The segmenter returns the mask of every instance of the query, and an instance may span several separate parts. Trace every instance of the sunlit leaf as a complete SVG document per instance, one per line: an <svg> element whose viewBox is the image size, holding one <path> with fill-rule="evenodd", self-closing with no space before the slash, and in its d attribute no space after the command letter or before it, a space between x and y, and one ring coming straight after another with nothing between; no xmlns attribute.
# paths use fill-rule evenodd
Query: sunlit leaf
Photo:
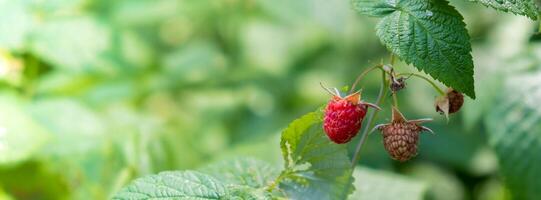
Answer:
<svg viewBox="0 0 541 200"><path fill-rule="evenodd" d="M0 164L13 164L27 159L33 156L40 151L40 149L46 141L48 134L45 129L34 121L31 117L27 115L20 99L13 97L2 95L0 98Z"/></svg>
<svg viewBox="0 0 541 200"><path fill-rule="evenodd" d="M39 101L32 105L30 109L37 122L39 122L49 130L51 140L49 142L47 147L40 153L49 156L81 155L103 146L105 135L105 122L100 119L100 117L91 110L78 102L73 100L63 99L54 99L52 100L45 100Z"/></svg>
<svg viewBox="0 0 541 200"><path fill-rule="evenodd" d="M22 1L0 0L0 24L2 24L0 27L0 48L8 49L13 50L22 50L25 44L28 34L31 30L34 24L31 13L27 8Z"/></svg>
<svg viewBox="0 0 541 200"><path fill-rule="evenodd" d="M482 4L486 6L488 6L500 11L512 13L520 15L526 16L534 20L536 20L538 16L538 9L536 5L536 1L534 0L468 0L470 1L477 2Z"/></svg>
<svg viewBox="0 0 541 200"><path fill-rule="evenodd" d="M81 71L90 69L98 71L102 66L99 65L105 52L110 46L110 31L105 25L90 17L81 17L77 18L67 18L48 21L35 30L31 36L30 46L32 51L38 56L58 68L70 71Z"/></svg>

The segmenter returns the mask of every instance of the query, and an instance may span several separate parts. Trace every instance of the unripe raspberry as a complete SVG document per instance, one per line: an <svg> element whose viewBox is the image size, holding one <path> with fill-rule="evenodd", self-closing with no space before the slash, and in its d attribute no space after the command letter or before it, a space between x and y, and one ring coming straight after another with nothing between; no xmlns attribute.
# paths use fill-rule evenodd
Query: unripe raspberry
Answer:
<svg viewBox="0 0 541 200"><path fill-rule="evenodd" d="M324 121L323 126L325 132L330 140L336 143L341 144L349 142L354 136L356 136L362 125L362 121L366 114L368 106L377 107L376 105L361 102L361 96L359 92L357 92L343 98L336 94L332 97L325 109Z"/></svg>
<svg viewBox="0 0 541 200"><path fill-rule="evenodd" d="M428 127L420 126L420 124L427 121L431 121L431 119L422 119L407 121L403 116L397 109L393 107L393 112L392 119L391 123L376 126L375 128L379 129L383 136L383 140L384 146L387 151L392 158L399 161L403 162L408 160L417 155L417 147L419 138L419 134L423 131L427 131L432 132Z"/></svg>
<svg viewBox="0 0 541 200"><path fill-rule="evenodd" d="M463 94L451 88L448 88L446 94L437 98L435 104L436 111L440 113L444 114L447 116L449 114L458 112L462 106L464 102L464 98Z"/></svg>
<svg viewBox="0 0 541 200"><path fill-rule="evenodd" d="M464 98L463 94L456 91L457 90L449 89L447 93L447 97L449 100L449 113L454 113L460 110L464 102Z"/></svg>

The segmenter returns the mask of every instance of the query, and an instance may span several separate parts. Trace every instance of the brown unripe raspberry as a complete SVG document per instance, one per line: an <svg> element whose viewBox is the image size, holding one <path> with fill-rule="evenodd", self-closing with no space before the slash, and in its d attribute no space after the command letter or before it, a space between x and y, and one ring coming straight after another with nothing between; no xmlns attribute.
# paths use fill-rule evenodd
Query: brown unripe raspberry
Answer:
<svg viewBox="0 0 541 200"><path fill-rule="evenodd" d="M464 98L463 94L456 91L457 90L450 89L447 94L447 98L449 99L449 113L454 113L460 110L464 102Z"/></svg>
<svg viewBox="0 0 541 200"><path fill-rule="evenodd" d="M437 98L435 104L436 111L447 116L449 114L458 112L462 106L464 102L464 98L463 94L451 88L448 88L446 94Z"/></svg>
<svg viewBox="0 0 541 200"><path fill-rule="evenodd" d="M417 147L419 138L419 134L423 131L427 131L432 132L428 127L420 126L420 124L427 121L431 121L431 119L422 119L407 121L403 116L397 109L393 107L393 115L391 123L376 126L376 128L380 130L383 136L383 140L384 146L387 151L392 158L399 161L403 162L408 160L417 155Z"/></svg>

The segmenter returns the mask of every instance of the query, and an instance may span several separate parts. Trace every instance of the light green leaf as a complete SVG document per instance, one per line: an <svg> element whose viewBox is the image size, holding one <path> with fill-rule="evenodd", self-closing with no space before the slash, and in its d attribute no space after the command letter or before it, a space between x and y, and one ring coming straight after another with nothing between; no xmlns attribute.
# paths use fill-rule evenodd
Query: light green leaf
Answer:
<svg viewBox="0 0 541 200"><path fill-rule="evenodd" d="M105 122L96 114L93 111L76 101L68 99L48 99L35 102L30 108L30 110L36 121L49 130L51 140L48 143L49 148L44 149L41 154L46 156L61 157L69 155L82 155L96 149L99 149L104 143L106 134Z"/></svg>
<svg viewBox="0 0 541 200"><path fill-rule="evenodd" d="M502 11L516 14L526 16L534 20L536 20L538 15L538 10L534 0L469 0L471 1L480 3L486 6L494 8L494 9Z"/></svg>
<svg viewBox="0 0 541 200"><path fill-rule="evenodd" d="M426 191L427 195L426 194L427 199L448 200L462 200L466 198L465 189L462 183L458 177L454 174L449 172L449 171L432 164L417 164L405 170L405 173L417 180L422 181L429 186Z"/></svg>
<svg viewBox="0 0 541 200"><path fill-rule="evenodd" d="M312 112L292 122L286 130L282 134L281 147L285 163L285 169L281 176L283 179L279 186L286 193L288 198L295 199L338 199L343 198L344 193L349 193L352 186L353 179L351 177L351 163L347 155L346 146L333 143L327 137L323 131L322 126L322 112Z"/></svg>
<svg viewBox="0 0 541 200"><path fill-rule="evenodd" d="M171 80L189 82L201 82L210 79L223 73L227 66L226 59L216 46L207 42L193 42L171 53L164 56L162 60L165 75L169 76Z"/></svg>
<svg viewBox="0 0 541 200"><path fill-rule="evenodd" d="M238 159L229 160L216 163L206 167L201 171L203 171L225 183L252 187L253 188L261 188L266 186L270 184L277 177L279 172L276 168L269 164L258 160L247 158L236 158Z"/></svg>
<svg viewBox="0 0 541 200"><path fill-rule="evenodd" d="M20 99L4 95L0 96L0 165L7 164L14 164L29 158L37 153L47 139L47 133L43 128L33 121L31 117L26 114Z"/></svg>
<svg viewBox="0 0 541 200"><path fill-rule="evenodd" d="M246 186L234 185L228 185L227 187L229 192L229 196L224 199L231 200L265 200L276 199L276 198L272 196L272 194L266 191L265 188L256 189L251 187Z"/></svg>
<svg viewBox="0 0 541 200"><path fill-rule="evenodd" d="M393 53L397 55L408 64L412 64L420 70L424 71L433 77L446 85L464 93L472 98L475 98L473 71L473 62L471 54L471 48L470 39L461 15L451 6L446 1L432 0L404 0L392 1L374 0L372 4L367 1L354 0L354 5L371 5L372 7L360 10L362 13L380 16L387 14L377 25L377 34L380 39ZM389 12L390 8L394 8L394 12Z"/></svg>
<svg viewBox="0 0 541 200"><path fill-rule="evenodd" d="M57 67L71 71L82 71L95 68L100 65L100 61L104 62L104 53L110 48L110 30L104 25L98 22L96 19L88 17L81 17L77 18L60 19L49 21L38 28L32 34L30 44L32 52L51 64Z"/></svg>
<svg viewBox="0 0 541 200"><path fill-rule="evenodd" d="M155 199L172 199L193 200L216 199L222 199L228 195L228 192L225 186L218 180L210 176L194 171L171 171L167 172L162 172L156 175L151 175L137 179L121 190L113 199L120 200L132 200Z"/></svg>
<svg viewBox="0 0 541 200"><path fill-rule="evenodd" d="M3 49L4 48L10 50L21 50L24 46L28 34L32 28L33 22L31 13L29 11L21 1L4 0L0 0L0 24L3 24L0 27L0 48Z"/></svg>
<svg viewBox="0 0 541 200"><path fill-rule="evenodd" d="M488 114L485 123L487 129L489 144L494 148L499 159L500 167L506 185L510 189L514 199L538 199L541 195L541 178L541 148L541 101L541 73L529 75L522 75L508 80L505 85L502 95L498 102Z"/></svg>
<svg viewBox="0 0 541 200"><path fill-rule="evenodd" d="M416 180L388 172L359 167L357 167L354 172L356 191L350 196L350 200L363 200L367 199L388 200L393 200L397 199L406 200L423 200L426 192L427 186L424 182L416 181Z"/></svg>

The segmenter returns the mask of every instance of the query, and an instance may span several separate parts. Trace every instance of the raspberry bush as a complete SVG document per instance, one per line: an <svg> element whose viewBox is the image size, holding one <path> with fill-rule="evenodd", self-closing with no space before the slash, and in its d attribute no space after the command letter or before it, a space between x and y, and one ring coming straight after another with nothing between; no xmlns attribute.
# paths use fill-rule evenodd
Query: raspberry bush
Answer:
<svg viewBox="0 0 541 200"><path fill-rule="evenodd" d="M0 200L125 199L192 199L427 200L538 200L541 196L541 39L536 1L530 0L0 0Z"/></svg>
<svg viewBox="0 0 541 200"><path fill-rule="evenodd" d="M363 145L369 136L370 130L381 133L382 144L392 159L405 162L430 149L423 149L418 145L421 132L433 132L429 128L431 119L408 120L399 110L398 94L407 89L409 78L417 78L425 81L439 96L434 101L435 111L446 115L457 113L465 102L464 95L476 99L476 91L474 87L474 65L471 53L470 37L462 16L450 3L444 0L352 0L352 5L359 13L380 19L375 32L381 42L390 51L390 60L365 69L352 84L348 91L323 87L322 92L330 93L331 97L326 105L293 121L282 133L280 145L284 166L280 169L260 161L249 159L240 159L216 164L200 170L200 172L192 171L165 172L135 180L115 195L113 199L143 199L166 198L190 199L194 198L213 199L358 199L358 195L353 186L354 182L359 181L363 184L370 185L370 176L380 176L357 166ZM537 9L533 1L486 0L475 2L500 10L537 19ZM363 79L374 71L380 71L381 88L374 104L367 103L362 100L360 92L355 92ZM411 65L419 70L428 74L431 78L419 73L400 72L394 66L397 59ZM537 194L533 186L520 189L521 193L515 194L518 199L530 199ZM389 123L374 125L381 106L386 113L392 113ZM489 119L490 128L493 133L490 137L501 138L506 133ZM505 174L510 176L520 168L504 162ZM353 175L364 174L368 181L354 180ZM507 111L503 108L490 111L494 115L502 114ZM492 143L497 146L507 145L499 139L493 139ZM348 153L347 146L356 146L352 155ZM432 80L438 81L449 88L444 90ZM416 187L403 193L421 190L422 186ZM511 188L518 181L511 178ZM525 132L517 128L508 131ZM540 174L530 170L523 173ZM368 108L376 108L368 115ZM436 132L431 137L439 137ZM359 190L367 192L362 186ZM520 159L514 157L508 159Z"/></svg>

